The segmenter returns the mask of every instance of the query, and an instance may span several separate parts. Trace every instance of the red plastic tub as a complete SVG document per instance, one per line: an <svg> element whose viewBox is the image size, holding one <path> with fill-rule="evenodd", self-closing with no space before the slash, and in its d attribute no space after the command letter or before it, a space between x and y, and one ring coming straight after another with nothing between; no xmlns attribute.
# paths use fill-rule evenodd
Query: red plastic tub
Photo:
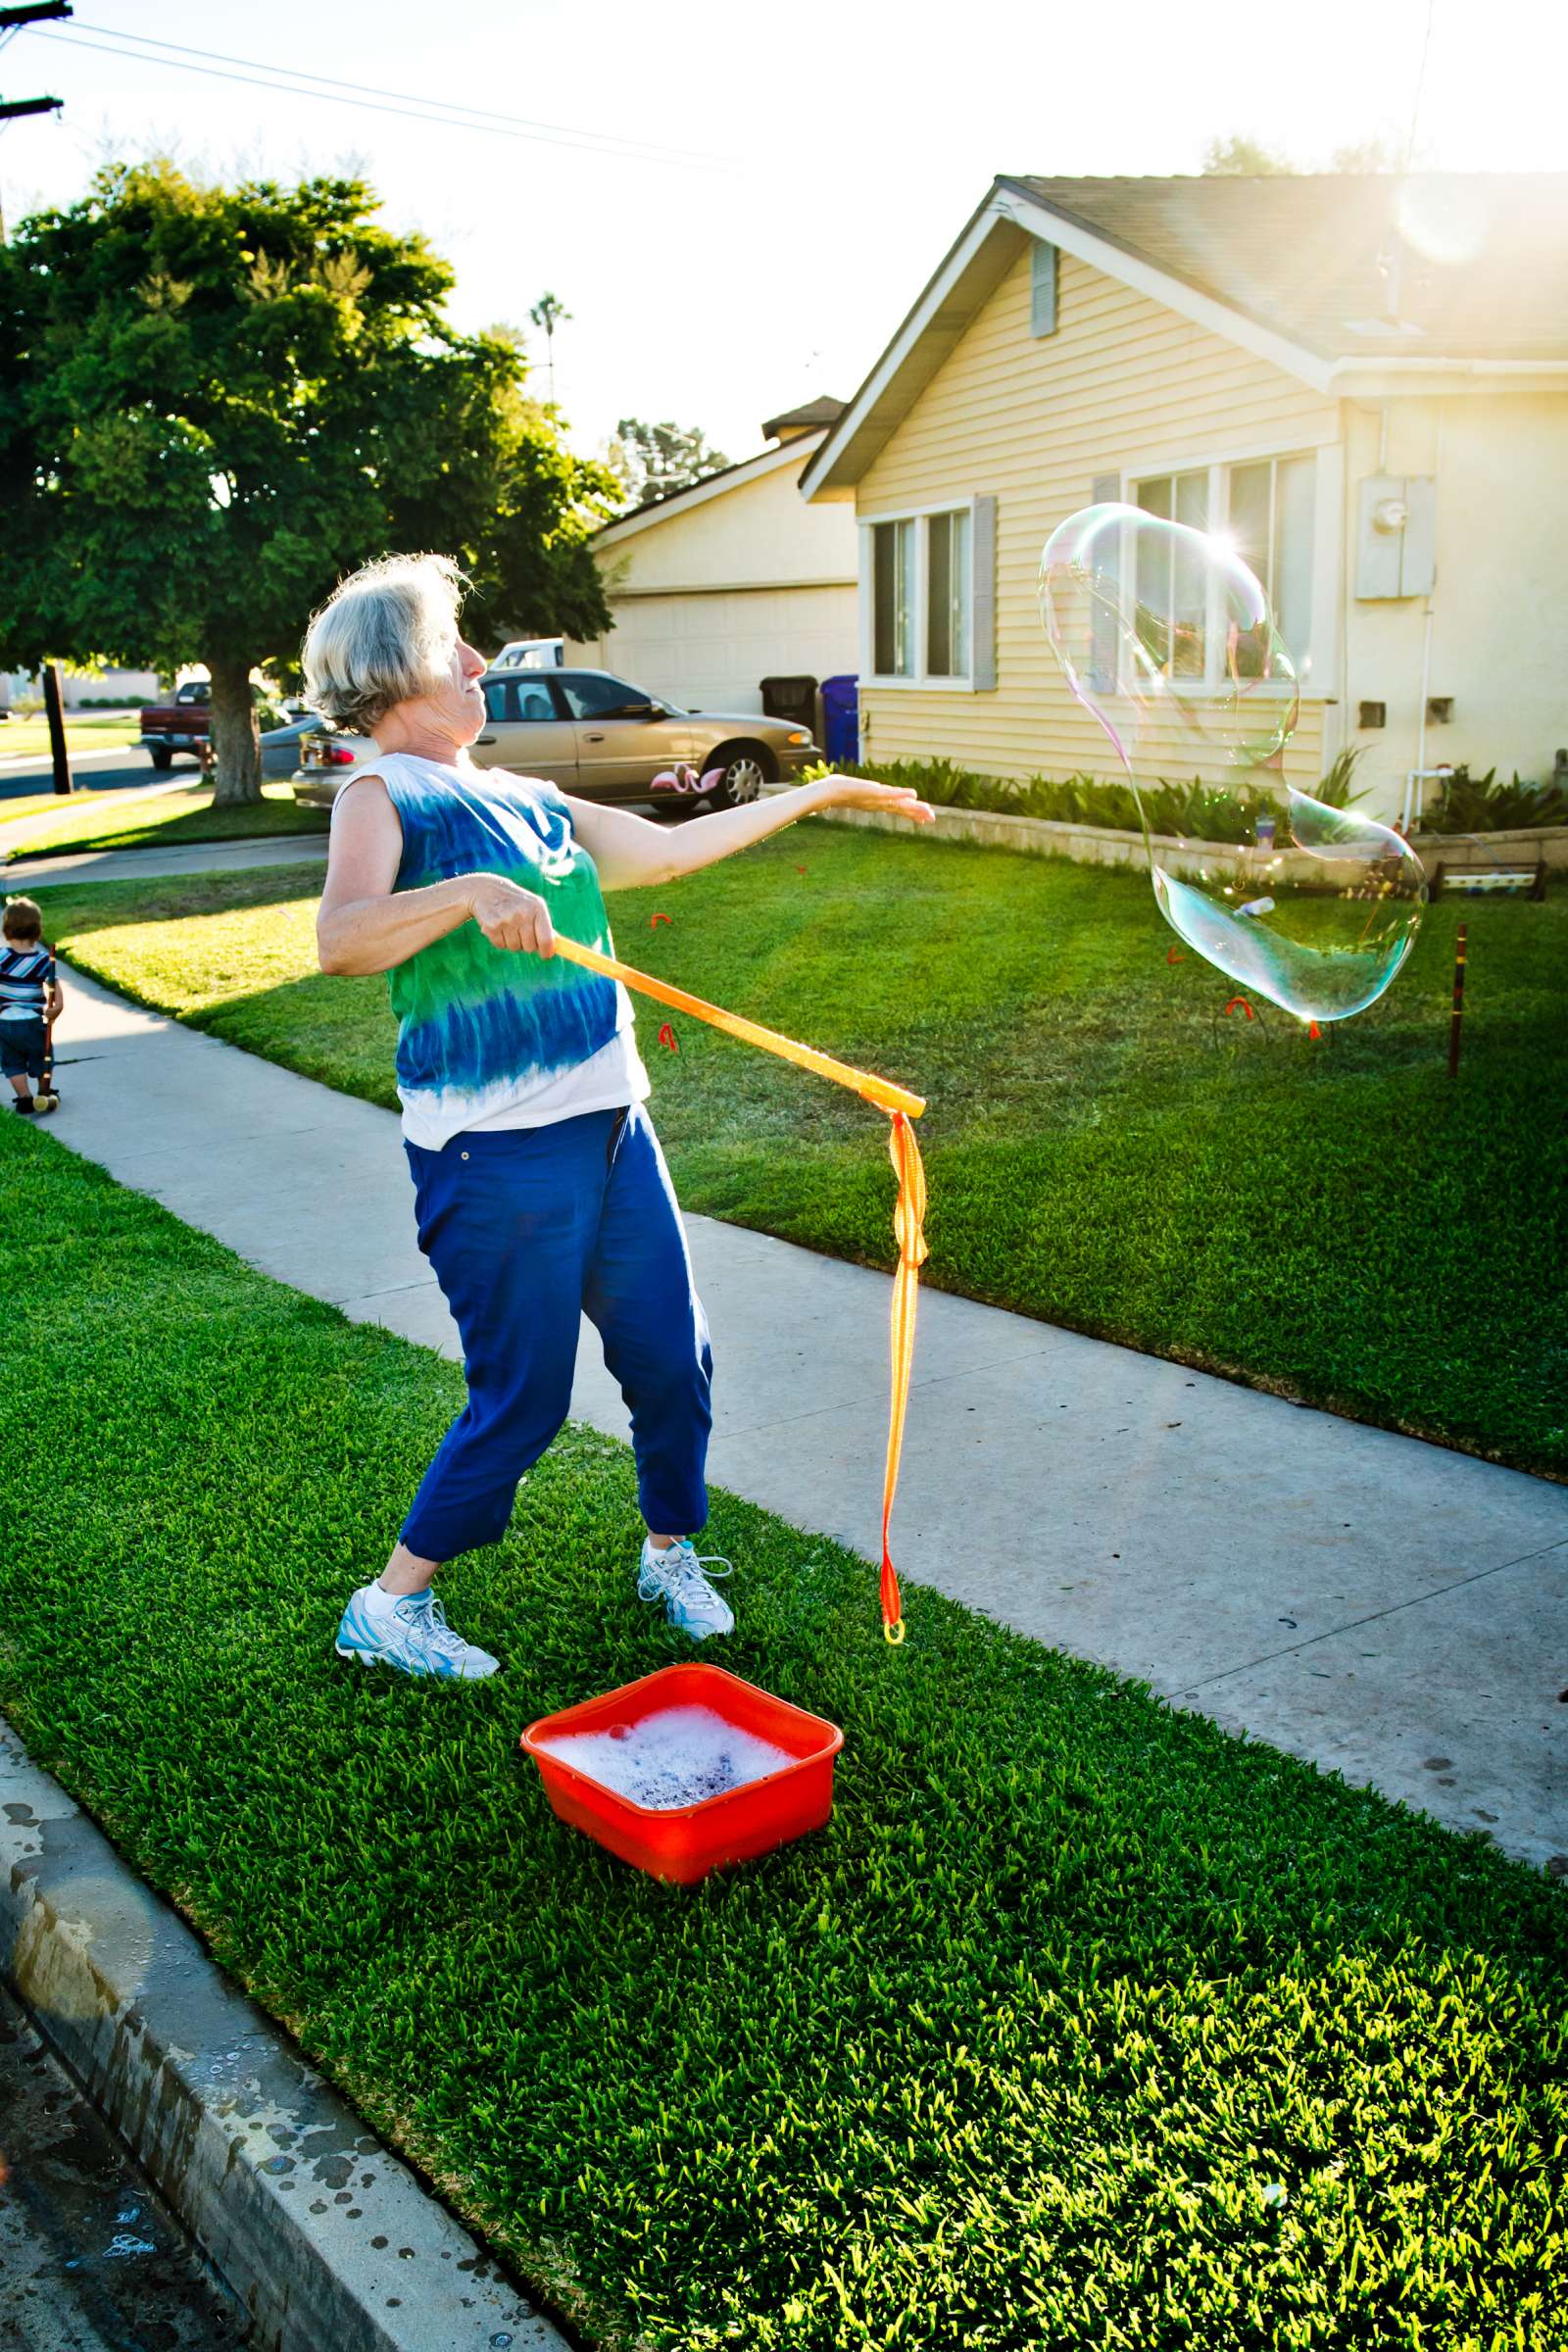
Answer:
<svg viewBox="0 0 1568 2352"><path fill-rule="evenodd" d="M634 1867L672 1884L692 1885L718 1867L755 1858L824 1825L831 1813L834 1760L843 1742L842 1730L711 1664L693 1662L671 1665L616 1690L537 1721L522 1733L520 1745L538 1764L554 1812ZM636 1803L540 1747L541 1740L633 1724L673 1706L704 1705L731 1724L787 1751L795 1760L784 1768L683 1808L658 1811Z"/></svg>

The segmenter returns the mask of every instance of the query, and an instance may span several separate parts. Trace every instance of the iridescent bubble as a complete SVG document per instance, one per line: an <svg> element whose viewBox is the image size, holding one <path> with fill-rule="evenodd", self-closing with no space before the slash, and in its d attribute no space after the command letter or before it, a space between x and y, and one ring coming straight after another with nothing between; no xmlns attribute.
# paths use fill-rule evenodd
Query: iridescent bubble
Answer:
<svg viewBox="0 0 1568 2352"><path fill-rule="evenodd" d="M1053 533L1042 558L1039 601L1047 635L1073 692L1104 728L1133 789L1160 910L1189 946L1245 988L1304 1020L1339 1020L1365 1008L1387 989L1412 946L1427 890L1420 862L1400 836L1351 808L1328 806L1288 783L1282 758L1299 711L1298 676L1256 577L1227 540L1126 505L1101 503L1072 515Z"/></svg>

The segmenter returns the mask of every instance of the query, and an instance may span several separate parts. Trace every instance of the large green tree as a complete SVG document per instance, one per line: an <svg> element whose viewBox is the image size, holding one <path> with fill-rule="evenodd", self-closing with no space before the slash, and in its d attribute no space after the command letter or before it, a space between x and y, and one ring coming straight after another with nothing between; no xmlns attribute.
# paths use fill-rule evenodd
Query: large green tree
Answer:
<svg viewBox="0 0 1568 2352"><path fill-rule="evenodd" d="M0 253L0 667L59 655L172 669L198 661L209 666L220 801L257 799L261 776L250 682L254 666L293 663L309 614L346 569L394 549L433 549L455 556L475 581L467 624L475 633L593 636L610 622L586 536L618 502L604 467L572 457L550 414L527 397L521 341L506 329L460 336L443 315L453 273L422 240L376 224L374 192L357 177L202 186L165 161L104 169L78 205L26 218Z"/></svg>

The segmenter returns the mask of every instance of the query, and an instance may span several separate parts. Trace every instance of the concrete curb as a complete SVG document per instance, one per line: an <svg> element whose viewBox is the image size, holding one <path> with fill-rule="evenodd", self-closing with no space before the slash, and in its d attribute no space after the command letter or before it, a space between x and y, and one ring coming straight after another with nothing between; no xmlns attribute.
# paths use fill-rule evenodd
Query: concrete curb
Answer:
<svg viewBox="0 0 1568 2352"><path fill-rule="evenodd" d="M13 1729L0 1717L0 1972L252 2319L255 2352L566 2352L565 2339L519 2298L468 2235L306 2064L287 2036L231 1984L186 1925L137 1879L61 1787L28 1760Z"/></svg>

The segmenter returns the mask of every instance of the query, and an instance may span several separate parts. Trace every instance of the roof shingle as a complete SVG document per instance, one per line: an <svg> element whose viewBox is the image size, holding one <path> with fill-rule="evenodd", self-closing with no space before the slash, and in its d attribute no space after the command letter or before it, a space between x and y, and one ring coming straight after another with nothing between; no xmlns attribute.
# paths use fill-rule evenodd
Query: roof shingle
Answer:
<svg viewBox="0 0 1568 2352"><path fill-rule="evenodd" d="M1568 174L1329 174L1318 175L1087 178L1017 177L1004 180L1091 232L1320 356L1536 360L1568 359Z"/></svg>

